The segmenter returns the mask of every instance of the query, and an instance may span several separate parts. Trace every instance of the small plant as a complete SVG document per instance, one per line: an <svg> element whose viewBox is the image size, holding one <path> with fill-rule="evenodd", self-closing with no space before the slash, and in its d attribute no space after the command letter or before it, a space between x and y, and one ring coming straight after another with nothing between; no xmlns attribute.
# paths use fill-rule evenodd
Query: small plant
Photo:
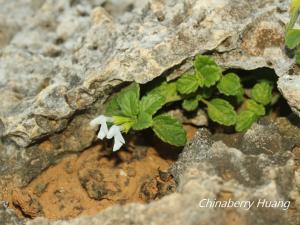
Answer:
<svg viewBox="0 0 300 225"><path fill-rule="evenodd" d="M291 3L290 7L291 13L291 17L288 25L286 30L285 39L285 45L290 49L294 49L297 51L295 52L296 58L296 63L299 64L300 64L300 50L299 46L300 42L300 30L294 28L295 25L299 16L300 2L300 0L292 0Z"/></svg>
<svg viewBox="0 0 300 225"><path fill-rule="evenodd" d="M106 106L105 114L98 117L91 121L92 126L102 125L101 126L98 136L101 140L105 137L110 138L114 137L115 141L113 151L118 150L125 142L120 132L126 133L131 130L138 131L151 128L160 139L165 142L175 146L183 146L186 142L186 133L181 123L162 111L163 106L176 102L180 102L183 109L187 111L195 111L200 107L206 109L209 118L216 123L227 126L235 126L235 131L242 132L246 130L260 117L266 115L266 107L272 103L273 97L272 93L273 87L272 83L266 80L262 80L255 84L251 90L245 91L242 84L239 76L234 73L223 74L222 68L216 64L214 60L207 56L199 55L195 57L193 68L185 73L177 80L168 82L163 81L158 84L145 93L146 94L140 97L140 87L138 83L133 83L123 89L109 100Z"/></svg>

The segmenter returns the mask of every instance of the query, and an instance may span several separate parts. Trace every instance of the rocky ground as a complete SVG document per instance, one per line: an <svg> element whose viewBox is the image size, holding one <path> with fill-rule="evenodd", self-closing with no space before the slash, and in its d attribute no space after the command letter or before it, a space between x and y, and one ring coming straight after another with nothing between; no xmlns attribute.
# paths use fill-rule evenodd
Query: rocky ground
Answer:
<svg viewBox="0 0 300 225"><path fill-rule="evenodd" d="M7 201L0 205L0 224L163 224L287 224L296 225L300 223L299 123L296 117L300 115L300 89L299 70L284 48L284 29L289 19L288 0L207 0L203 1L191 0L123 0L71 0L65 1L43 0L0 0L0 104L0 199ZM278 77L278 88L295 114L287 118L278 118L273 121L261 120L243 135L211 134L207 129L200 129L168 171L169 166L175 159L169 159L159 153L164 148L143 148L144 155L138 157L136 151L128 150L120 154L121 162L117 163L102 152L95 137L96 131L89 126L89 121L102 111L104 101L126 81L148 82L159 76L176 77L191 66L190 60L198 53L210 54L225 68L251 70L263 67L273 69ZM272 208L232 209L207 209L198 207L199 199L206 197L220 199L250 199L291 200L290 210ZM202 113L196 123L203 125L207 123ZM48 218L61 219L72 219L68 222L47 220ZM119 185L129 177L130 186ZM173 176L177 185L172 195L174 184L169 174ZM59 190L59 186L65 186L69 193ZM103 182L109 183L103 190ZM81 214L90 216L80 218ZM39 216L44 218L29 219Z"/></svg>

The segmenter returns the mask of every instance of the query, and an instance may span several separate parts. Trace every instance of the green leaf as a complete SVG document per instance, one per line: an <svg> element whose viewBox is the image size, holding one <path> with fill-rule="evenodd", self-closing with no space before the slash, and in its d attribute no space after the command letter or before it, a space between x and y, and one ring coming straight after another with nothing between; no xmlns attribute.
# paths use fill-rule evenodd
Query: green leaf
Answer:
<svg viewBox="0 0 300 225"><path fill-rule="evenodd" d="M151 115L154 115L158 110L162 108L162 107L165 103L165 99L167 99L163 96L158 94L149 94L143 97L142 98L140 102L140 110L141 112L145 112Z"/></svg>
<svg viewBox="0 0 300 225"><path fill-rule="evenodd" d="M203 82L205 87L210 87L214 85L215 85L216 82L221 78L222 72L221 68L217 66L211 65L207 65L200 69L200 71L197 71L196 76L198 76L201 81L202 78L204 82Z"/></svg>
<svg viewBox="0 0 300 225"><path fill-rule="evenodd" d="M299 66L300 64L300 50L297 50L296 53L296 62Z"/></svg>
<svg viewBox="0 0 300 225"><path fill-rule="evenodd" d="M117 99L118 95L117 94L115 95L110 99L109 100L106 104L105 109L105 113L107 116L122 115L123 115L123 114L119 105L117 101Z"/></svg>
<svg viewBox="0 0 300 225"><path fill-rule="evenodd" d="M291 17L290 21L288 25L288 30L292 28L295 24L299 14L300 2L300 0L292 0L291 3L290 7L291 9Z"/></svg>
<svg viewBox="0 0 300 225"><path fill-rule="evenodd" d="M208 105L208 114L210 118L211 119L216 122L220 124L228 126L233 125L236 123L236 113L233 106L227 101L222 99L217 98L207 103Z"/></svg>
<svg viewBox="0 0 300 225"><path fill-rule="evenodd" d="M240 79L237 75L233 73L229 73L222 77L222 78L218 84L217 87L220 92L228 96L233 95L231 96L237 95L240 93L240 89L242 89L242 85L241 84Z"/></svg>
<svg viewBox="0 0 300 225"><path fill-rule="evenodd" d="M165 82L162 82L160 85L153 89L149 92L146 94L158 94L164 97L165 97L165 103L167 103L179 100L181 99L177 92L176 83L176 82L169 83Z"/></svg>
<svg viewBox="0 0 300 225"><path fill-rule="evenodd" d="M199 87L197 82L194 81L196 81L196 77L195 75L190 73L186 73L179 78L176 83L177 87L177 90L182 94L189 94L195 92L198 88Z"/></svg>
<svg viewBox="0 0 300 225"><path fill-rule="evenodd" d="M127 116L131 117L136 116L139 112L139 99L140 91L139 84L135 83L132 83L132 84L125 88L121 90L118 94L117 101L124 115Z"/></svg>
<svg viewBox="0 0 300 225"><path fill-rule="evenodd" d="M252 126L252 125L257 119L257 117L255 113L251 111L247 110L248 111L241 111L237 116L237 122L235 126L235 130L238 132L243 132L245 131Z"/></svg>
<svg viewBox="0 0 300 225"><path fill-rule="evenodd" d="M285 41L286 46L290 49L294 49L296 47L300 44L300 30L298 29L291 29L286 32Z"/></svg>
<svg viewBox="0 0 300 225"><path fill-rule="evenodd" d="M182 106L185 110L190 111L196 110L198 107L199 103L197 99L185 99L182 104Z"/></svg>
<svg viewBox="0 0 300 225"><path fill-rule="evenodd" d="M254 86L251 92L251 96L255 101L264 105L268 105L272 100L272 86L269 82L263 81Z"/></svg>
<svg viewBox="0 0 300 225"><path fill-rule="evenodd" d="M245 105L246 109L248 109L248 110L253 112L254 113L258 116L262 116L265 115L266 111L265 113L265 107L263 105L259 104L255 101L251 99L247 99L249 100L246 100Z"/></svg>
<svg viewBox="0 0 300 225"><path fill-rule="evenodd" d="M244 89L242 88L241 87L238 91L237 96L236 94L237 103L240 103L244 101Z"/></svg>
<svg viewBox="0 0 300 225"><path fill-rule="evenodd" d="M141 130L151 127L153 122L152 117L151 115L145 112L140 112L136 121L133 125L133 129L136 130Z"/></svg>
<svg viewBox="0 0 300 225"><path fill-rule="evenodd" d="M165 115L161 115L156 117L153 119L153 129L156 135L163 141L172 145L177 146L184 146L186 142L186 132L183 128L182 124L175 119L169 116Z"/></svg>
<svg viewBox="0 0 300 225"><path fill-rule="evenodd" d="M194 66L196 70L196 71L200 71L204 66L211 65L215 66L217 65L213 59L211 57L203 55L197 55L195 58L194 62Z"/></svg>
<svg viewBox="0 0 300 225"><path fill-rule="evenodd" d="M121 116L112 116L113 120L113 122L115 125L119 125L123 127L123 132L127 133L132 127L135 122L133 118Z"/></svg>
<svg viewBox="0 0 300 225"><path fill-rule="evenodd" d="M292 13L293 12L297 12L299 10L300 6L300 0L291 0L291 4L290 5Z"/></svg>

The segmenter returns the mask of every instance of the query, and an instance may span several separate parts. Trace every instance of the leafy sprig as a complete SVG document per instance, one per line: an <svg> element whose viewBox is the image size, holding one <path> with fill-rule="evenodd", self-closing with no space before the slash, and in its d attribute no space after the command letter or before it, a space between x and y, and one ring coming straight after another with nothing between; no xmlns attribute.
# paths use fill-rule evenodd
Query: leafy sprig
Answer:
<svg viewBox="0 0 300 225"><path fill-rule="evenodd" d="M266 108L271 104L273 97L273 85L268 81L264 80L260 81L251 88L250 95L246 95L240 77L234 73L223 74L223 69L209 56L199 55L195 57L194 63L192 68L175 81L168 82L164 81L147 91L144 96L140 96L140 87L138 83L133 83L123 89L113 97L106 105L106 115L112 116L114 124L123 127L122 131L126 133L130 130L138 131L150 128L163 141L172 145L179 146L183 146L186 142L186 133L181 123L164 112L160 113L165 105L175 102L180 102L183 109L187 111L194 111L200 108L205 108L210 119L219 124L226 126L234 126L236 131L241 132L246 130L260 117L266 115Z"/></svg>
<svg viewBox="0 0 300 225"><path fill-rule="evenodd" d="M291 2L290 9L291 13L290 11L291 17L289 23L288 23L285 35L285 45L290 49L295 49L296 61L297 64L300 64L300 50L299 46L300 42L300 30L295 28L294 27L298 19L299 15L300 4L300 0L292 0Z"/></svg>

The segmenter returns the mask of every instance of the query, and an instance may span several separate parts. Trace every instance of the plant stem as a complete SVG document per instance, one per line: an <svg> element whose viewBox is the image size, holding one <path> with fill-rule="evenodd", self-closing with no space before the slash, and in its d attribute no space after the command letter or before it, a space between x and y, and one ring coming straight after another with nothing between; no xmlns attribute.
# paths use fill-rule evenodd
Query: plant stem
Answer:
<svg viewBox="0 0 300 225"><path fill-rule="evenodd" d="M207 105L211 104L203 98L199 96L198 99L202 102Z"/></svg>

